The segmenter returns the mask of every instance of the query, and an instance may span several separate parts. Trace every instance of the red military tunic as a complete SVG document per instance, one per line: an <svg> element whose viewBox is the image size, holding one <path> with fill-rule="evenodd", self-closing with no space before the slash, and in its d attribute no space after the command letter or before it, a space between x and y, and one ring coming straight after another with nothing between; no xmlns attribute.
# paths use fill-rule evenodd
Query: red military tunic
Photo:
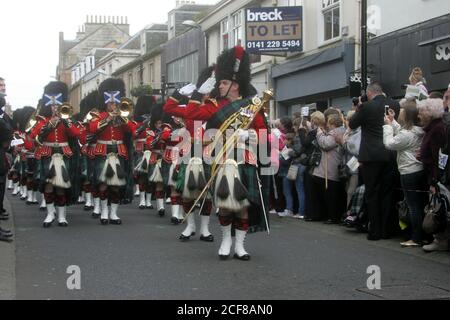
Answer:
<svg viewBox="0 0 450 320"><path fill-rule="evenodd" d="M36 141L40 146L37 150L37 158L45 157L51 157L53 153L52 148L61 148L65 156L70 157L74 155L68 143L70 137L78 137L80 134L80 130L74 125L70 123L68 128L60 121L54 129L41 141L39 140L39 136L41 129L49 123L50 118L40 117L38 122L32 131L30 138Z"/></svg>
<svg viewBox="0 0 450 320"><path fill-rule="evenodd" d="M190 100L186 110L186 114L189 118L198 120L207 121L211 119L217 111L233 102L227 99L222 98L217 100L213 99L206 99L203 105L200 101ZM256 115L249 129L253 129L259 134L261 130L267 130L265 119L265 115L261 112ZM256 159L256 155L251 153L247 148L245 151L245 160L247 163L255 165L257 163ZM207 150L205 150L206 156L208 156L210 152Z"/></svg>
<svg viewBox="0 0 450 320"><path fill-rule="evenodd" d="M100 123L105 120L109 117L109 112L101 112L99 118L91 122L89 126L89 132L97 135L97 143L94 152L95 156L107 156L107 146L112 145L117 146L118 153L122 158L128 159L128 152L126 147L124 143L124 137L125 133L130 133L135 137L136 125L134 122L130 121L120 126L114 126L110 124L106 125L104 128L100 128Z"/></svg>

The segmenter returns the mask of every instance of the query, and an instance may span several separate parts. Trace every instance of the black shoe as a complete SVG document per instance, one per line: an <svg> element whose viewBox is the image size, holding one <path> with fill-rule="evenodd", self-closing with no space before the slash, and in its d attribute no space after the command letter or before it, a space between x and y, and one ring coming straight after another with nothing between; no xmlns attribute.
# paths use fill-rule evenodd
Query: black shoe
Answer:
<svg viewBox="0 0 450 320"><path fill-rule="evenodd" d="M101 216L101 214L92 213L92 215L91 215L93 219L99 219Z"/></svg>
<svg viewBox="0 0 450 320"><path fill-rule="evenodd" d="M165 215L165 209L161 209L158 211L158 215L161 217L164 217Z"/></svg>
<svg viewBox="0 0 450 320"><path fill-rule="evenodd" d="M372 235L368 235L367 238L367 240L372 241L377 241L381 240L381 237L376 236Z"/></svg>
<svg viewBox="0 0 450 320"><path fill-rule="evenodd" d="M61 227L65 228L68 227L68 223L66 222L62 222L64 223L58 223L58 226Z"/></svg>
<svg viewBox="0 0 450 320"><path fill-rule="evenodd" d="M179 225L180 223L179 219L174 217L171 218L171 223L174 225Z"/></svg>
<svg viewBox="0 0 450 320"><path fill-rule="evenodd" d="M331 219L326 221L323 223L326 225L333 225L338 224L338 222L334 220Z"/></svg>
<svg viewBox="0 0 450 320"><path fill-rule="evenodd" d="M108 225L109 224L109 220L107 219L101 219L100 222L101 220L101 225Z"/></svg>
<svg viewBox="0 0 450 320"><path fill-rule="evenodd" d="M120 219L116 220L110 220L110 224L113 225L122 225L122 220Z"/></svg>
<svg viewBox="0 0 450 320"><path fill-rule="evenodd" d="M43 223L43 227L46 228L50 228L52 226L53 222L49 222L51 223Z"/></svg>
<svg viewBox="0 0 450 320"><path fill-rule="evenodd" d="M236 254L234 255L234 259L237 259L243 261L249 261L251 257L248 254L241 257Z"/></svg>
<svg viewBox="0 0 450 320"><path fill-rule="evenodd" d="M229 259L230 255L219 255L219 259L222 261L225 261Z"/></svg>
<svg viewBox="0 0 450 320"><path fill-rule="evenodd" d="M94 209L94 207L90 206L84 206L84 211L90 211Z"/></svg>
<svg viewBox="0 0 450 320"><path fill-rule="evenodd" d="M45 211L48 209L45 207L40 207L39 210L41 211Z"/></svg>
<svg viewBox="0 0 450 320"><path fill-rule="evenodd" d="M206 242L214 242L214 236L212 235L210 235L206 237L202 235L201 234L200 240Z"/></svg>
<svg viewBox="0 0 450 320"><path fill-rule="evenodd" d="M0 234L1 234L6 237L9 238L13 236L12 232L9 230L7 230L0 228Z"/></svg>
<svg viewBox="0 0 450 320"><path fill-rule="evenodd" d="M9 214L7 213L1 213L0 216L0 220L4 220L3 221L9 220Z"/></svg>
<svg viewBox="0 0 450 320"><path fill-rule="evenodd" d="M146 206L146 209L153 210L154 209L153 205L149 206Z"/></svg>
<svg viewBox="0 0 450 320"><path fill-rule="evenodd" d="M13 240L12 241L11 237L5 235L0 233L0 241L11 243Z"/></svg>
<svg viewBox="0 0 450 320"><path fill-rule="evenodd" d="M196 233L194 232L189 236L185 236L182 234L180 235L179 240L183 241L181 242L186 242L190 240L191 237L195 236Z"/></svg>
<svg viewBox="0 0 450 320"><path fill-rule="evenodd" d="M145 210L146 208L146 206L142 205L140 206L139 207L140 210Z"/></svg>

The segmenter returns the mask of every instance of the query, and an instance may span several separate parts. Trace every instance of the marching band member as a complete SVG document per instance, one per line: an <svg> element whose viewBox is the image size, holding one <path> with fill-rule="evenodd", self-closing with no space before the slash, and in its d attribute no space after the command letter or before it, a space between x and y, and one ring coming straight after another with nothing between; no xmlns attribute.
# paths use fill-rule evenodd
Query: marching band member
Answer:
<svg viewBox="0 0 450 320"><path fill-rule="evenodd" d="M243 246L247 233L268 229L268 222L263 209L267 207L264 199L268 199L269 190L266 182L260 189L260 182L258 168L258 159L256 153L244 147L242 159L225 159L221 157L216 157L213 163L211 175L216 175L214 186L214 198L215 206L219 208L219 218L223 236L219 254L220 259L225 260L230 256L232 244L232 227L234 227L236 236L235 243L234 258L245 261L250 260L250 256ZM251 104L252 100L247 98L256 94L250 83L251 78L249 56L242 47L238 46L232 49L224 51L218 58L215 75L220 93L220 98L216 100L207 100L202 104L203 95L199 91L194 91L186 111L190 116L196 119L207 121L207 129L221 129L222 133L216 141L222 138L226 130L233 129L239 129L239 141L249 143L254 146L258 146L258 132L264 130L268 130L267 120L262 110L255 114L248 114L245 108ZM242 129L237 120L229 123L230 116L237 115L251 119L251 130ZM261 145L268 141L259 141Z"/></svg>
<svg viewBox="0 0 450 320"><path fill-rule="evenodd" d="M136 127L134 123L128 120L127 116L123 116L120 111L121 99L125 97L125 86L122 80L109 78L99 85L99 99L103 99L104 102L99 107L99 118L90 122L89 130L91 134L95 134L97 138L97 143L95 148L96 166L96 177L95 181L97 190L99 192L101 203L101 224L106 226L109 222L114 225L121 225L122 221L118 215L118 211L124 189L126 186L126 165L129 159L128 149L125 143L126 134L130 134L134 135ZM108 203L112 206L109 211Z"/></svg>
<svg viewBox="0 0 450 320"><path fill-rule="evenodd" d="M184 156L178 169L178 180L176 185L178 193L182 195L182 205L179 210L183 212L178 215L182 218L184 216L184 212L188 212L192 207L195 201L206 184L208 170L202 159L202 155L196 155L195 150L202 154L203 122L199 121L196 128L196 119L192 118L186 111L186 106L188 102L188 97L192 95L194 89L199 88L212 76L215 66L204 69L198 80L197 85L191 84L177 91L169 98L164 107L164 111L168 114L173 116L182 118L190 135L189 147L186 152L190 157L188 159ZM212 203L209 197L202 206L201 214L200 241L213 242L214 238L209 229L210 218L212 207ZM197 229L194 215L187 216L187 225L179 239L184 242L189 240L195 234ZM208 85L213 89L215 85L215 81L209 81ZM200 148L195 147L200 144Z"/></svg>
<svg viewBox="0 0 450 320"><path fill-rule="evenodd" d="M69 145L69 137L76 137L81 133L68 118L71 107L63 104L68 100L68 90L67 85L61 82L51 82L45 88L42 108L44 117L38 123L32 131L30 136L39 146L39 154L41 162L41 173L43 178L44 188L44 194L47 206L47 216L43 224L44 228L50 227L54 221L56 212L58 213L58 226L67 228L68 224L66 214L69 196L72 185L70 178L70 158L74 155Z"/></svg>
<svg viewBox="0 0 450 320"><path fill-rule="evenodd" d="M138 98L135 109L134 119L137 128L136 133L136 137L134 141L134 161L136 166L134 172L134 180L139 189L139 194L140 198L139 207L141 210L146 209L153 209L152 201L152 184L149 182L148 171L152 155L151 151L148 147L147 140L154 135L150 127L152 108L156 101L154 97L149 95L145 95Z"/></svg>

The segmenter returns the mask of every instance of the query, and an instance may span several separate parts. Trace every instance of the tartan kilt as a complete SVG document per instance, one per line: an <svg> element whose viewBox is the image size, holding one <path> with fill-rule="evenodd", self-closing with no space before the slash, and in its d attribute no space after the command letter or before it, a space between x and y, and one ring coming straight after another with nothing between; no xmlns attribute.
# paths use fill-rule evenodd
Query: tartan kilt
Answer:
<svg viewBox="0 0 450 320"><path fill-rule="evenodd" d="M268 222L268 200L270 196L270 176L260 176L262 186L261 189L264 204L261 204L261 198L259 190L257 175L258 168L249 164L242 164L238 167L242 183L246 186L248 193L247 199L249 200L251 205L248 209L249 219L249 229L248 233L262 232L267 231L267 228L262 205L264 205L266 212L266 217Z"/></svg>
<svg viewBox="0 0 450 320"><path fill-rule="evenodd" d="M172 164L167 162L163 159L162 161L161 168L161 173L163 178L163 182L164 186L169 186L169 182L170 170Z"/></svg>
<svg viewBox="0 0 450 320"><path fill-rule="evenodd" d="M104 183L101 180L101 175L104 167L107 160L107 156L101 157L103 156L96 156L95 161L95 165L93 175L93 179L94 185L97 187ZM123 157L117 156L118 159L121 167L125 169L125 161Z"/></svg>
<svg viewBox="0 0 450 320"><path fill-rule="evenodd" d="M180 166L180 167L177 173L176 186L176 191L182 195L183 191L185 183L186 175L187 163L183 162ZM203 170L205 177L207 183L210 179L211 175L211 166L204 163L203 164ZM213 185L210 187L213 188Z"/></svg>
<svg viewBox="0 0 450 320"><path fill-rule="evenodd" d="M80 172L82 179L83 183L91 182L94 180L96 164L96 160L91 160L88 156L84 155L81 155Z"/></svg>
<svg viewBox="0 0 450 320"><path fill-rule="evenodd" d="M260 205L261 201L260 200L260 196L257 177L257 168L251 165L247 164L239 164L238 168L241 180L248 192L247 194L247 198L251 203L256 205Z"/></svg>
<svg viewBox="0 0 450 320"><path fill-rule="evenodd" d="M40 178L39 182L40 184L40 190L44 190L47 183L47 177L49 174L50 169L50 165L52 161L52 157L42 157L40 161ZM71 167L70 163L71 163L70 159L64 156L63 159L66 168L69 173L71 172Z"/></svg>

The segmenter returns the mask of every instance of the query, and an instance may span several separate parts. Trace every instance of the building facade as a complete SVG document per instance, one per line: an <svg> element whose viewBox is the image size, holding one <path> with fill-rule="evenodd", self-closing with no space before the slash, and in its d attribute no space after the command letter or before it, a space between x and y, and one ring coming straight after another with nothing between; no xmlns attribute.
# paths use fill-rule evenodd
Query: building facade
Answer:
<svg viewBox="0 0 450 320"><path fill-rule="evenodd" d="M369 30L371 38L369 42L368 54L369 70L375 81L379 81L383 86L386 93L396 98L400 98L405 95L405 91L401 86L409 83L408 79L413 67L419 67L423 70L426 81L426 85L429 91L445 91L450 83L450 2L445 0L401 0L397 1L375 0L369 0ZM404 13L407 7L407 14Z"/></svg>
<svg viewBox="0 0 450 320"><path fill-rule="evenodd" d="M95 55L90 54L94 48L107 49L115 49L130 39L129 30L129 25L126 17L122 17L88 16L85 23L80 29L75 40L65 40L62 31L59 36L59 62L57 70L57 79L64 82L69 86L70 94L70 102L76 111L78 110L80 101L83 97L83 87L81 82L84 77L95 69L98 63Z"/></svg>
<svg viewBox="0 0 450 320"><path fill-rule="evenodd" d="M351 100L349 94L349 79L351 75L359 66L359 28L358 20L360 9L358 0L252 0L237 1L233 0L222 0L199 22L206 36L208 63L213 63L222 50L238 45L246 46L246 9L251 8L266 7L303 6L303 29L302 33L303 51L295 53L284 53L269 55L251 56L252 64L252 83L259 93L270 87L275 89L276 95L276 100L271 111L271 118L278 118L292 113L307 105L313 105L323 109L328 106L337 106L344 109L351 108Z"/></svg>

